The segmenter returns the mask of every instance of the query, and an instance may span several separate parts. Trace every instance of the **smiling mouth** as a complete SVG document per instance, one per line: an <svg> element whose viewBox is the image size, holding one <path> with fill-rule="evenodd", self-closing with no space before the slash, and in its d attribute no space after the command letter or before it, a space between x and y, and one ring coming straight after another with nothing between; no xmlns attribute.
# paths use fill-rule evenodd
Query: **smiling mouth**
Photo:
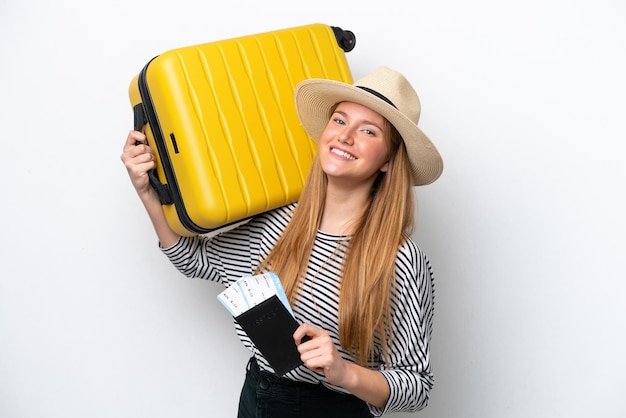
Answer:
<svg viewBox="0 0 626 418"><path fill-rule="evenodd" d="M340 150L336 148L331 148L330 152L334 154L345 158L351 160L356 160L357 158L351 154L348 153L342 150Z"/></svg>

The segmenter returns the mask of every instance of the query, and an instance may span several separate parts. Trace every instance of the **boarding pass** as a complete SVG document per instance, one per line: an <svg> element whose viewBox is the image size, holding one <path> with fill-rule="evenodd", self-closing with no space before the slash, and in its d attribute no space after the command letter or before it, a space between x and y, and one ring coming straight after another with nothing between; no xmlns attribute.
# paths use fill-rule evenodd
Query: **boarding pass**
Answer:
<svg viewBox="0 0 626 418"><path fill-rule="evenodd" d="M269 298L276 295L293 317L293 313L277 273L271 272L262 274L249 276L244 276L231 285L217 296L218 300L227 308L234 317L236 317Z"/></svg>

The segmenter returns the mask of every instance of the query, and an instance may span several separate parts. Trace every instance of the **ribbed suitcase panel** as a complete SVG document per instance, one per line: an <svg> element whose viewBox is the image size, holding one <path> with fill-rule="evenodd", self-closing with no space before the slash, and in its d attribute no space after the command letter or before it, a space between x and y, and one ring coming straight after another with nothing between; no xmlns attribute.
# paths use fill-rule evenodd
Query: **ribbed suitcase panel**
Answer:
<svg viewBox="0 0 626 418"><path fill-rule="evenodd" d="M167 149L167 153L183 203L175 211L184 210L188 218L200 228L209 230L296 201L299 196L315 151L315 145L302 128L295 111L293 93L298 81L314 77L352 82L344 51L339 47L331 27L320 24L300 27L171 50L155 58L147 67L146 78Z"/></svg>

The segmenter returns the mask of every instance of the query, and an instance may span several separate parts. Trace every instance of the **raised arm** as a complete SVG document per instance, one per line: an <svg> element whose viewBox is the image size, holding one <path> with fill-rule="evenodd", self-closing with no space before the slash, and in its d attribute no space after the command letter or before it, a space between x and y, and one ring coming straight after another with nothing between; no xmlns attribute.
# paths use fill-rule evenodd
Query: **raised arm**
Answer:
<svg viewBox="0 0 626 418"><path fill-rule="evenodd" d="M154 153L151 148L147 145L146 136L142 133L138 131L130 131L123 149L121 159L127 170L131 181L139 197L145 208L152 223L157 236L162 247L166 248L172 246L179 240L180 236L170 228L167 222L158 197L156 193L149 183L148 172L155 167Z"/></svg>

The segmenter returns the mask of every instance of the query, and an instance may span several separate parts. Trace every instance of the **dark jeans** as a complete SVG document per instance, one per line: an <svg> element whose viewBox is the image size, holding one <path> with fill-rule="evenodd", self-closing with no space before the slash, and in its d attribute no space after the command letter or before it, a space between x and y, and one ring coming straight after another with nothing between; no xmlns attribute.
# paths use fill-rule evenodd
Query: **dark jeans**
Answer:
<svg viewBox="0 0 626 418"><path fill-rule="evenodd" d="M246 377L242 390L239 405L238 418L368 418L372 417L365 402L352 395L340 393L324 387L321 383L317 385L289 380L268 372L260 371L257 363L253 357L248 364Z"/></svg>

